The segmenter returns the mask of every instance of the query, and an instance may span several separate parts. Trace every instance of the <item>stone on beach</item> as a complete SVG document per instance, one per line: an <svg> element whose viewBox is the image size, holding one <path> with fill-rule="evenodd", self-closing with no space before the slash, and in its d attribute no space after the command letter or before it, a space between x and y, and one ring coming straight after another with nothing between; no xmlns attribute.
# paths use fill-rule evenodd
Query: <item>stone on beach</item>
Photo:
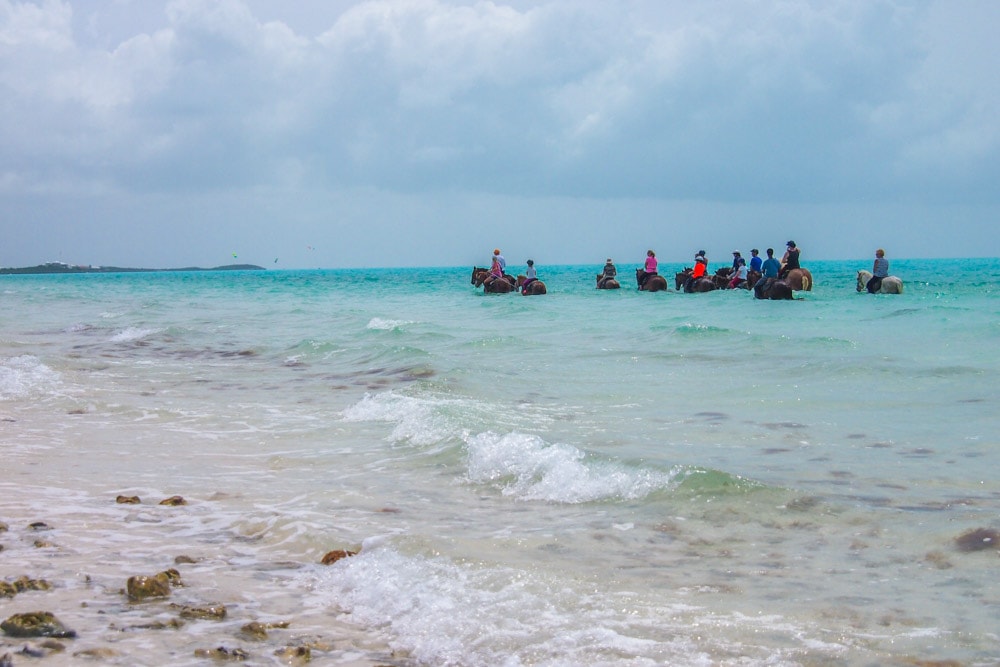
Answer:
<svg viewBox="0 0 1000 667"><path fill-rule="evenodd" d="M180 606L179 617L187 619L198 619L221 620L225 618L227 614L227 609L222 603L199 607L191 606Z"/></svg>
<svg viewBox="0 0 1000 667"><path fill-rule="evenodd" d="M76 638L76 632L68 629L50 612L44 611L16 614L3 621L0 626L6 635L13 637L42 637L65 638Z"/></svg>
<svg viewBox="0 0 1000 667"><path fill-rule="evenodd" d="M126 588L128 597L133 601L137 601L155 597L168 597L171 593L171 584L180 585L180 576L178 570L170 569L152 576L138 575L128 578Z"/></svg>
<svg viewBox="0 0 1000 667"><path fill-rule="evenodd" d="M358 551L340 550L331 550L322 557L321 563L325 565L330 565L344 558L357 555Z"/></svg>

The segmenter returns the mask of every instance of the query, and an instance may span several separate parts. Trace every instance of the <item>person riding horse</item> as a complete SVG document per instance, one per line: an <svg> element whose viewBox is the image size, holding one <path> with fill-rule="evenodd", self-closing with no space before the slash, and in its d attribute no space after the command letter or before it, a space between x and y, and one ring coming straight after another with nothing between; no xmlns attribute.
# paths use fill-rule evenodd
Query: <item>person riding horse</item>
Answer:
<svg viewBox="0 0 1000 667"><path fill-rule="evenodd" d="M787 242L787 249L781 261L781 268L778 277L783 279L791 270L800 268L799 260L800 256L800 249L798 249L795 242L791 240Z"/></svg>
<svg viewBox="0 0 1000 667"><path fill-rule="evenodd" d="M601 274L598 275L597 286L598 289L605 289L609 287L609 282L613 281L617 283L616 277L617 273L616 267L613 263L611 258L608 258Z"/></svg>
<svg viewBox="0 0 1000 667"><path fill-rule="evenodd" d="M691 276L687 280L685 284L685 292L690 292L695 281L705 276L707 271L708 262L705 250L699 250L696 254L694 260L694 265Z"/></svg>

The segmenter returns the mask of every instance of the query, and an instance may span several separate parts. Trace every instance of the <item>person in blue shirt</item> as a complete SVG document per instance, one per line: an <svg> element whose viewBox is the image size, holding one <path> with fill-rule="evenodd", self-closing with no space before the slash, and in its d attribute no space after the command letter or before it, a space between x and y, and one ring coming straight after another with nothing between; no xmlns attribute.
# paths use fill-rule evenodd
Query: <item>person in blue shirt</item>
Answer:
<svg viewBox="0 0 1000 667"><path fill-rule="evenodd" d="M770 278L777 278L780 268L780 262L774 256L774 252L773 248L766 249L767 259L763 261L761 268L762 275L753 288L757 298L762 298L762 291L764 286Z"/></svg>
<svg viewBox="0 0 1000 667"><path fill-rule="evenodd" d="M759 255L759 250L755 248L750 251L752 256L749 263L749 271L754 272L762 273L761 268L763 263L763 259Z"/></svg>

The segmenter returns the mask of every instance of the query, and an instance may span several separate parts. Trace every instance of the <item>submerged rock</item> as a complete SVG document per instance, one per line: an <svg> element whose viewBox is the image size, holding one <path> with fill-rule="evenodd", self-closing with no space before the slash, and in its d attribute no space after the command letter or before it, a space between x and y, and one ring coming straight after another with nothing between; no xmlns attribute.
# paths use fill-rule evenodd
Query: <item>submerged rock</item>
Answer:
<svg viewBox="0 0 1000 667"><path fill-rule="evenodd" d="M344 558L357 555L358 551L338 550L332 550L325 554L321 560L321 564L328 565L332 564Z"/></svg>
<svg viewBox="0 0 1000 667"><path fill-rule="evenodd" d="M40 611L12 615L4 621L0 625L5 634L12 637L42 637L65 638L76 638L76 632L68 629L50 612Z"/></svg>
<svg viewBox="0 0 1000 667"><path fill-rule="evenodd" d="M197 657L211 658L219 660L242 661L246 660L250 656L247 652L240 648L230 649L223 647L219 647L214 649L196 649L193 654Z"/></svg>
<svg viewBox="0 0 1000 667"><path fill-rule="evenodd" d="M183 606L173 605L180 608L179 617L187 619L198 619L221 620L225 618L227 613L226 607L221 603L202 607Z"/></svg>
<svg viewBox="0 0 1000 667"><path fill-rule="evenodd" d="M52 587L51 583L43 579L32 579L25 575L24 575L14 580L13 585L17 592L22 592L30 590L41 591L46 591L51 589Z"/></svg>
<svg viewBox="0 0 1000 667"><path fill-rule="evenodd" d="M99 647L78 651L71 654L75 657L80 657L98 659L110 659L119 656L119 652L113 649L105 647Z"/></svg>
<svg viewBox="0 0 1000 667"><path fill-rule="evenodd" d="M241 627L241 632L252 639L261 640L267 639L268 636L267 631L273 629L283 629L289 627L290 622L284 621L265 623L255 621L246 624Z"/></svg>
<svg viewBox="0 0 1000 667"><path fill-rule="evenodd" d="M954 539L959 551L968 552L990 549L1000 550L1000 531L984 528L979 528L967 532Z"/></svg>
<svg viewBox="0 0 1000 667"><path fill-rule="evenodd" d="M170 569L151 577L143 575L132 576L127 581L126 591L129 598L134 601L155 597L168 597L171 593L171 584L180 585L180 576L178 570Z"/></svg>
<svg viewBox="0 0 1000 667"><path fill-rule="evenodd" d="M311 649L307 646L300 646L298 647L286 647L275 651L275 655L284 661L292 660L302 662L307 662L311 661Z"/></svg>

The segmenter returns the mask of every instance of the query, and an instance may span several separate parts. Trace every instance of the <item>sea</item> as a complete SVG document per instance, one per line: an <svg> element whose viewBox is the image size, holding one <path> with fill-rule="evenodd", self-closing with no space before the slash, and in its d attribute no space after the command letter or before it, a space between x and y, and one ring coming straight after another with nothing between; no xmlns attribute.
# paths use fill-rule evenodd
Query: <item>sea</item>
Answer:
<svg viewBox="0 0 1000 667"><path fill-rule="evenodd" d="M816 286L791 301L760 301L744 290L692 294L636 291L631 265L619 264L622 290L596 290L596 265L537 267L547 295L485 294L470 283L472 267L327 270L196 271L0 276L0 580L41 579L51 587L0 598L0 616L48 610L77 636L53 641L0 636L0 652L14 665L76 665L87 657L108 665L199 665L238 660L248 665L453 666L711 666L1000 665L1000 259L892 260L892 273L905 281L902 296L857 293L856 272L872 265L866 260L806 262ZM133 601L125 593L127 579L174 568L181 579L167 597ZM223 604L226 616L195 617L182 611ZM339 549L350 554L323 565L324 556Z"/></svg>

